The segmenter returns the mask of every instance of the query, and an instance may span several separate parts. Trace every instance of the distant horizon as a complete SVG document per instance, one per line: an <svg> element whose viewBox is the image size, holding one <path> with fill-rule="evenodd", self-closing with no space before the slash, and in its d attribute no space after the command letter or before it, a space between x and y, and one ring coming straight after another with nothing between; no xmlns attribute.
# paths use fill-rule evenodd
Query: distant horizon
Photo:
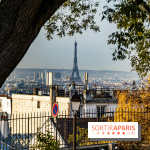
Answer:
<svg viewBox="0 0 150 150"><path fill-rule="evenodd" d="M96 71L112 71L121 72L125 72L136 73L138 73L134 71L130 71L116 70L107 70L109 69L105 70L101 70L89 69L78 69L81 70L85 71L83 70ZM18 67L14 69L43 69L56 70L71 70L73 69L60 68L61 69L56 68L58 69L46 68L25 68L21 67L23 68Z"/></svg>

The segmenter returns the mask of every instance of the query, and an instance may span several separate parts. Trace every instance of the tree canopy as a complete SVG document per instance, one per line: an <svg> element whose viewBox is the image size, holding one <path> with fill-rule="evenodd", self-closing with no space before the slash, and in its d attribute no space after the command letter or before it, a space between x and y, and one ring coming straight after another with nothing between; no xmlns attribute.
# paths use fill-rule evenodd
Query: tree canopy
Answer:
<svg viewBox="0 0 150 150"><path fill-rule="evenodd" d="M51 40L54 33L58 33L56 34L60 37L62 37L66 35L72 36L77 33L82 34L84 30L90 29L96 32L98 32L100 31L99 27L96 23L94 19L97 11L98 5L99 7L99 2L92 2L89 0L80 0L76 1L72 0L67 0L56 13L45 23L44 27L47 32L47 34L46 36L48 40Z"/></svg>
<svg viewBox="0 0 150 150"><path fill-rule="evenodd" d="M150 4L149 0L108 0L108 4L112 2L114 4L113 7L109 5L106 5L105 8L106 9L103 13L102 20L107 19L110 23L114 22L117 26L117 31L113 32L109 37L108 44L115 44L116 46L113 53L113 60L122 60L126 58L127 56L131 61L131 67L132 65L134 71L138 71L137 72L141 78L145 77L150 69L150 26L149 28L150 22Z"/></svg>

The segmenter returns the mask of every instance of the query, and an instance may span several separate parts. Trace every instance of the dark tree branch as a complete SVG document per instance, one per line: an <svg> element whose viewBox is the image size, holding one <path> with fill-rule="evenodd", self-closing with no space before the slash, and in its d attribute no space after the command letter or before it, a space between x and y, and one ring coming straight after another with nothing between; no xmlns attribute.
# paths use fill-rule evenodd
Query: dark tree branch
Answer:
<svg viewBox="0 0 150 150"><path fill-rule="evenodd" d="M14 69L21 60L34 40L38 34L40 30L43 25L55 12L66 0L2 0L0 3L0 87L1 87L5 80Z"/></svg>
<svg viewBox="0 0 150 150"><path fill-rule="evenodd" d="M147 4L147 3L142 0L136 0L136 2L139 6L140 4L148 11L146 12L150 13L150 8Z"/></svg>

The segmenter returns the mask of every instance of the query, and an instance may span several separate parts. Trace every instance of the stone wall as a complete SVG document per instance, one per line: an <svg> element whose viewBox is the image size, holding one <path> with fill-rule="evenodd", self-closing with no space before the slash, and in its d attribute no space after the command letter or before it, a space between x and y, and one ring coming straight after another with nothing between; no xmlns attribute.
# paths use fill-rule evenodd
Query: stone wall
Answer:
<svg viewBox="0 0 150 150"><path fill-rule="evenodd" d="M66 115L70 115L70 98L68 97L56 97L56 102L58 103L59 107L59 114L61 114L65 115L66 112Z"/></svg>
<svg viewBox="0 0 150 150"><path fill-rule="evenodd" d="M16 94L12 94L12 119L10 124L13 134L17 134L18 133L22 134L31 133L37 133L37 131L40 127L41 128L48 118L48 116L51 116L51 106L50 97L48 96L34 95ZM39 107L38 105L39 102Z"/></svg>
<svg viewBox="0 0 150 150"><path fill-rule="evenodd" d="M37 132L47 121L49 118L53 118L52 116L51 107L50 96L31 95L19 94L13 94L12 97L12 119L10 123L12 134L24 134L28 133L28 132L33 134ZM58 103L59 107L59 115L65 115L66 112L66 114L66 118L70 117L70 101L69 97L56 97L56 102ZM40 108L37 107L38 100L40 103ZM65 116L59 116L61 117L65 117Z"/></svg>
<svg viewBox="0 0 150 150"><path fill-rule="evenodd" d="M39 112L47 111L45 112L51 111L51 106L50 97L48 96L33 95L17 94L12 94L12 114L16 113L20 113L27 112L25 113L34 112L38 112L41 111ZM38 100L40 104L40 108L37 107L37 106Z"/></svg>

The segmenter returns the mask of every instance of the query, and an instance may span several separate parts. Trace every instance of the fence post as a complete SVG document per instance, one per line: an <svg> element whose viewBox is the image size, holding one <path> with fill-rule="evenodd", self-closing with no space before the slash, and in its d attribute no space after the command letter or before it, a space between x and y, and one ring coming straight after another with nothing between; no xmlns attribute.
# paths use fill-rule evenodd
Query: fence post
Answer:
<svg viewBox="0 0 150 150"><path fill-rule="evenodd" d="M112 112L112 122L114 122L114 112Z"/></svg>
<svg viewBox="0 0 150 150"><path fill-rule="evenodd" d="M66 112L65 110L65 115L64 128L64 140L66 144Z"/></svg>
<svg viewBox="0 0 150 150"><path fill-rule="evenodd" d="M98 112L97 110L97 122L99 122L100 114L99 110Z"/></svg>
<svg viewBox="0 0 150 150"><path fill-rule="evenodd" d="M58 120L56 115L56 143L57 141L57 136L58 124Z"/></svg>
<svg viewBox="0 0 150 150"><path fill-rule="evenodd" d="M29 147L29 112L28 114L28 149Z"/></svg>
<svg viewBox="0 0 150 150"><path fill-rule="evenodd" d="M76 150L76 111L73 115L73 150Z"/></svg>

